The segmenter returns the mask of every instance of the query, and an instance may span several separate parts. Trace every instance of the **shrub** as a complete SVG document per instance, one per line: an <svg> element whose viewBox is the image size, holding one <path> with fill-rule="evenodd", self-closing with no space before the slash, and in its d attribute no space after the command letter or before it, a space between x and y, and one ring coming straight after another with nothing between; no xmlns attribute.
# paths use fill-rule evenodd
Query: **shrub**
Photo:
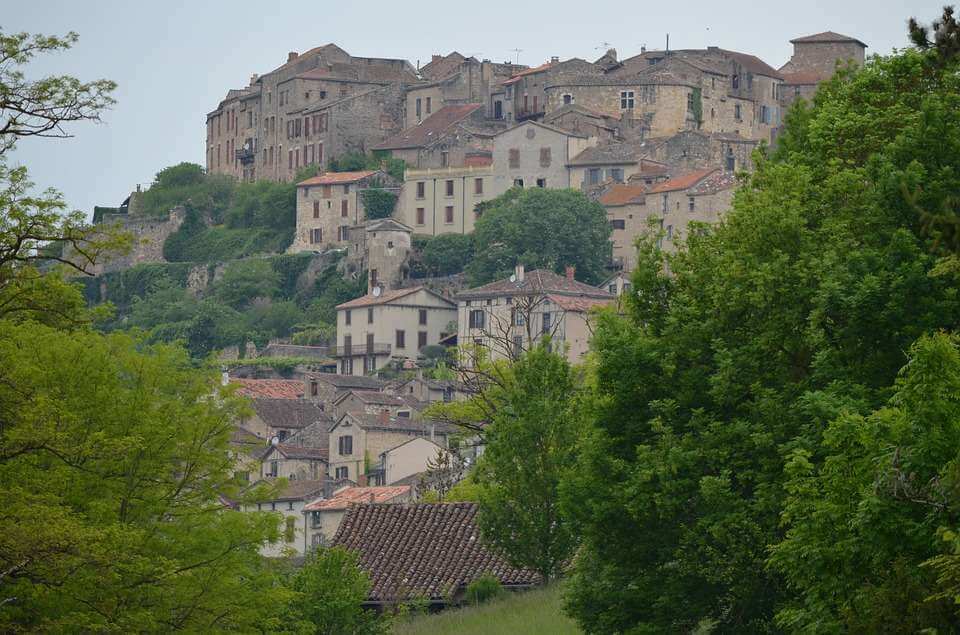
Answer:
<svg viewBox="0 0 960 635"><path fill-rule="evenodd" d="M468 603L472 605L478 605L486 602L499 596L503 591L500 581L493 574L486 573L475 579L467 586L465 596Z"/></svg>
<svg viewBox="0 0 960 635"><path fill-rule="evenodd" d="M381 188L370 188L372 189L363 190L361 194L367 219L375 219L387 218L392 215L397 199L397 195Z"/></svg>

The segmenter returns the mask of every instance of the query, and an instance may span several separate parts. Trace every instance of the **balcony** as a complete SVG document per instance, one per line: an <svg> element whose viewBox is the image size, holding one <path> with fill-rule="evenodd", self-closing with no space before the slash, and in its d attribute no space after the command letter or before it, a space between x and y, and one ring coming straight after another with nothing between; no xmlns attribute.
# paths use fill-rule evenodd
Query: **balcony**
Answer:
<svg viewBox="0 0 960 635"><path fill-rule="evenodd" d="M546 112L542 109L535 110L521 109L515 113L515 119L517 123L528 120L537 120L542 119Z"/></svg>
<svg viewBox="0 0 960 635"><path fill-rule="evenodd" d="M375 343L371 345L361 344L345 346L331 347L329 350L329 355L334 358L376 355L389 355L391 352L391 344L379 344Z"/></svg>
<svg viewBox="0 0 960 635"><path fill-rule="evenodd" d="M243 164L248 164L253 162L256 155L254 139L247 139L242 147L234 151L236 158Z"/></svg>

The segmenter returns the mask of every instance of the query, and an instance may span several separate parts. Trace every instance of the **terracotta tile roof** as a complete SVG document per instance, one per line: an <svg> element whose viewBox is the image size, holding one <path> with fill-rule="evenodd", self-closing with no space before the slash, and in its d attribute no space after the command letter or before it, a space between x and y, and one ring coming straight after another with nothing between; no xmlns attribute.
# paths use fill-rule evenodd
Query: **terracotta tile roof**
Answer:
<svg viewBox="0 0 960 635"><path fill-rule="evenodd" d="M397 486L359 487L348 487L338 490L329 498L319 500L309 503L304 507L304 511L320 511L343 510L353 504L364 503L388 503L398 498L409 495L411 491L411 485L401 485Z"/></svg>
<svg viewBox="0 0 960 635"><path fill-rule="evenodd" d="M446 105L425 119L420 123L407 129L371 149L375 150L386 150L424 147L437 140L447 129L468 117L481 108L483 104L464 104L460 105Z"/></svg>
<svg viewBox="0 0 960 635"><path fill-rule="evenodd" d="M588 312L591 308L606 306L615 301L611 298L591 298L556 295L551 294L546 297L565 311L574 312Z"/></svg>
<svg viewBox="0 0 960 635"><path fill-rule="evenodd" d="M708 176L719 170L718 168L707 168L676 176L662 183L654 184L649 191L651 194L656 193L661 193L680 190L685 190L692 187Z"/></svg>
<svg viewBox="0 0 960 635"><path fill-rule="evenodd" d="M292 380L257 379L231 378L230 383L240 385L236 394L253 398L298 399L302 397L304 392L304 385L302 381Z"/></svg>
<svg viewBox="0 0 960 635"><path fill-rule="evenodd" d="M260 419L268 426L281 429L302 428L321 420L331 421L330 416L322 410L318 405L311 401L300 399L282 399L254 398L253 407Z"/></svg>
<svg viewBox="0 0 960 635"><path fill-rule="evenodd" d="M831 74L810 71L805 72L783 73L783 80L785 85L813 85L830 78Z"/></svg>
<svg viewBox="0 0 960 635"><path fill-rule="evenodd" d="M614 184L609 190L600 197L599 202L605 206L618 206L627 205L633 203L640 204L644 203L645 199L646 188L644 185Z"/></svg>
<svg viewBox="0 0 960 635"><path fill-rule="evenodd" d="M315 460L321 460L326 461L328 458L329 447L319 448L304 447L300 446L281 443L274 447L276 451L288 459Z"/></svg>
<svg viewBox="0 0 960 635"><path fill-rule="evenodd" d="M695 196L699 195L712 194L725 190L734 188L737 184L737 176L732 172L726 172L718 171L704 179L698 183L688 191L689 194Z"/></svg>
<svg viewBox="0 0 960 635"><path fill-rule="evenodd" d="M419 71L422 76L429 79L436 80L444 78L456 71L461 64L469 59L475 62L475 58L467 58L458 52L454 51L446 55L440 57L420 67Z"/></svg>
<svg viewBox="0 0 960 635"><path fill-rule="evenodd" d="M752 73L774 78L781 78L780 73L775 69L759 58L753 55L724 49L718 49L725 55L733 59L738 63L746 70Z"/></svg>
<svg viewBox="0 0 960 635"><path fill-rule="evenodd" d="M553 62L548 62L539 66L527 69L516 73L508 79L503 82L503 86L511 85L517 82L524 77L528 75L541 72L547 70L556 64Z"/></svg>
<svg viewBox="0 0 960 635"><path fill-rule="evenodd" d="M478 507L476 503L425 503L421 504L355 505L347 510L332 543L358 552L361 566L371 578L370 602L389 602L423 596L434 602L445 602L482 574L493 574L505 587L524 587L540 583L539 576L532 571L514 568L482 544L475 520Z"/></svg>
<svg viewBox="0 0 960 635"><path fill-rule="evenodd" d="M341 172L329 172L310 178L298 183L298 187L320 185L329 185L349 183L358 181L373 175L378 171L374 170L367 170L365 171Z"/></svg>
<svg viewBox="0 0 960 635"><path fill-rule="evenodd" d="M860 40L855 38L830 31L826 31L820 33L791 39L789 43L857 43L864 47L868 46Z"/></svg>
<svg viewBox="0 0 960 635"><path fill-rule="evenodd" d="M582 295L586 297L607 298L613 298L612 294L587 284L575 280L571 280L547 270L539 269L525 273L523 281L517 282L507 279L494 282L476 288L464 290L456 295L457 299L471 299L493 297L526 295L534 293L573 295Z"/></svg>

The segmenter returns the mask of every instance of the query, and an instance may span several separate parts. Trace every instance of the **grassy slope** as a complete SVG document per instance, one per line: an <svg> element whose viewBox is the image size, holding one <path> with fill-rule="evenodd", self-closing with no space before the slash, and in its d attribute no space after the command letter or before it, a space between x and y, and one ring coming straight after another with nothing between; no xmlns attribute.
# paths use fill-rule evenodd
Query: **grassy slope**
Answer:
<svg viewBox="0 0 960 635"><path fill-rule="evenodd" d="M510 595L482 606L448 610L441 613L417 617L396 623L392 631L393 635L435 635L472 634L509 635L531 633L541 633L553 635L577 634L582 633L574 622L565 616L561 609L560 587L555 585L550 588Z"/></svg>

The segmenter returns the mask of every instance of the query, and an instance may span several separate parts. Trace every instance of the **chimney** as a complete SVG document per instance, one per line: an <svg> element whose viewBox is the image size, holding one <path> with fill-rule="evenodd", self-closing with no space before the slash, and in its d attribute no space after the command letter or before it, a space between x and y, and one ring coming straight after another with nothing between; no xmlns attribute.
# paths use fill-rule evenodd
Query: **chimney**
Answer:
<svg viewBox="0 0 960 635"><path fill-rule="evenodd" d="M567 265L565 271L566 279L570 281L574 281L575 277L575 266Z"/></svg>
<svg viewBox="0 0 960 635"><path fill-rule="evenodd" d="M444 56L437 54L433 54L432 56L431 63L439 61Z"/></svg>
<svg viewBox="0 0 960 635"><path fill-rule="evenodd" d="M555 64L559 62L559 57L557 56L552 56L549 62Z"/></svg>
<svg viewBox="0 0 960 635"><path fill-rule="evenodd" d="M640 48L641 54L642 54L646 52L646 47L645 45L641 45L641 50Z"/></svg>
<svg viewBox="0 0 960 635"><path fill-rule="evenodd" d="M606 51L606 56L610 57L612 60L616 61L618 55L616 49L612 48L611 48Z"/></svg>
<svg viewBox="0 0 960 635"><path fill-rule="evenodd" d="M357 481L357 485L361 487L366 487L367 485L367 476L366 474L362 474L358 476Z"/></svg>
<svg viewBox="0 0 960 635"><path fill-rule="evenodd" d="M518 263L515 267L515 274L516 282L524 282L525 272L524 266L522 263Z"/></svg>
<svg viewBox="0 0 960 635"><path fill-rule="evenodd" d="M368 494L369 498L369 503L372 504L375 502L375 494L371 492L371 493Z"/></svg>
<svg viewBox="0 0 960 635"><path fill-rule="evenodd" d="M294 60L298 57L298 52L294 51L288 53L288 57L287 61L288 63Z"/></svg>
<svg viewBox="0 0 960 635"><path fill-rule="evenodd" d="M258 79L258 74L254 73L251 75L250 82L250 86L254 85Z"/></svg>

